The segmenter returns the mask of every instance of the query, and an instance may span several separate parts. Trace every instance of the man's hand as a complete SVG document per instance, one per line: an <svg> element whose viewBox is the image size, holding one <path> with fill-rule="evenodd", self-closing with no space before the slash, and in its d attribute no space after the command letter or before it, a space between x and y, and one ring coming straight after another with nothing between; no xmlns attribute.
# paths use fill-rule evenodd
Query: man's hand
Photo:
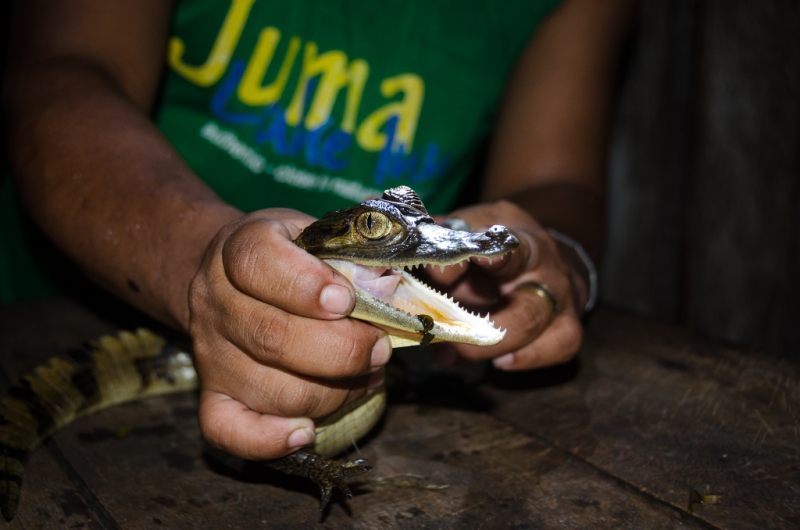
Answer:
<svg viewBox="0 0 800 530"><path fill-rule="evenodd" d="M491 263L484 259L474 259L467 269L456 266L430 272L433 281L446 288L458 300L467 306L490 312L495 325L507 330L505 339L495 346L479 347L464 345L446 345L439 348L437 358L442 365L452 366L464 361L491 359L496 367L507 370L525 370L567 361L578 351L582 338L579 308L583 308L588 297L587 287L578 274L567 267L561 259L555 244L542 227L527 213L511 202L500 201L493 204L484 204L455 211L450 216L465 220L476 232L495 224L504 224L521 242L517 251ZM555 298L556 310L554 314L545 298L522 286L530 282L536 282L545 286Z"/></svg>
<svg viewBox="0 0 800 530"><path fill-rule="evenodd" d="M605 175L608 132L617 58L636 9L637 0L614 0L600 3L589 0L565 0L548 16L528 42L507 83L487 159L481 195L486 204L454 212L451 216L465 219L475 231L496 223L506 225L520 240L520 248L510 256L492 264L474 261L466 272L454 267L433 276L459 299L490 312L496 324L508 329L505 339L494 347L445 346L439 353L440 363L452 365L465 360L492 359L496 367L509 370L529 369L565 361L574 355L583 339L579 316L588 299L588 285L578 272L566 266L543 226L554 229L578 241L595 259L601 254L605 232ZM556 300L554 316L545 297L524 286L533 282L546 286Z"/></svg>
<svg viewBox="0 0 800 530"><path fill-rule="evenodd" d="M292 210L273 209L254 212L224 227L211 243L189 290L190 328L202 390L199 421L204 435L211 444L249 460L280 457L315 440L313 418L321 418L378 386L384 377L381 368L388 360L392 348L384 331L347 317L355 302L353 286L341 274L293 244L292 240L315 219Z"/></svg>

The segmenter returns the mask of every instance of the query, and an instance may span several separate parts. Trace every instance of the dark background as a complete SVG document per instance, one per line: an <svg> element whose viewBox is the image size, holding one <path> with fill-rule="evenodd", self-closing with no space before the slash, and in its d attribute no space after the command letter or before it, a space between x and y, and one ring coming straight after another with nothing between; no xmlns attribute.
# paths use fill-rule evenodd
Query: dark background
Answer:
<svg viewBox="0 0 800 530"><path fill-rule="evenodd" d="M800 3L795 0L643 0L637 26L625 61L609 159L609 235L601 279L602 302L637 313L687 325L706 334L800 361L800 215L798 189L800 164Z"/></svg>
<svg viewBox="0 0 800 530"><path fill-rule="evenodd" d="M601 299L604 304L687 326L747 347L800 361L800 215L798 187L800 161L800 1L791 0L642 0L640 13L624 59L609 158L609 237L601 275ZM10 9L7 1L0 3L0 25L3 59ZM5 137L0 135L1 156L5 157Z"/></svg>

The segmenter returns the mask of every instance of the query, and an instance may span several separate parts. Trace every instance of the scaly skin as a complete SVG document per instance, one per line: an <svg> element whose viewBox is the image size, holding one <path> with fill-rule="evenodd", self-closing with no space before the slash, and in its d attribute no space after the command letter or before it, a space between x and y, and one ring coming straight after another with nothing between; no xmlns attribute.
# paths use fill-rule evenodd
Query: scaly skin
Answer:
<svg viewBox="0 0 800 530"><path fill-rule="evenodd" d="M477 256L493 258L514 250L519 243L503 226L494 226L484 233L461 232L436 225L417 195L409 187L387 189L382 199L366 201L352 208L332 212L307 227L294 243L344 273L356 287L356 304L351 316L384 328L389 334L394 348L445 340L478 345L492 345L503 339L504 331L496 329L489 319L470 314L448 298L424 285L402 269L428 265L449 266ZM122 332L116 337L106 336L55 358L23 378L21 385L0 401L0 508L8 522L14 517L19 503L25 462L33 450L48 436L79 418L112 405L155 395L197 389L198 379L189 355L146 329L134 333ZM294 454L264 463L283 472L307 477L317 482L321 491L321 511L329 500L335 486L351 497L345 480L371 469L363 459L341 463L330 459L368 432L379 420L385 407L385 389L380 389L317 422L315 443Z"/></svg>

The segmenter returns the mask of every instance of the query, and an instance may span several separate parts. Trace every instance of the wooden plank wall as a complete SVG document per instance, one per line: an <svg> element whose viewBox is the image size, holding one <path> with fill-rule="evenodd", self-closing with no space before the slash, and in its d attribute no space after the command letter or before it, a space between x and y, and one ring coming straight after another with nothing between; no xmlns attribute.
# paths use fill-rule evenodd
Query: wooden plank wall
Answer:
<svg viewBox="0 0 800 530"><path fill-rule="evenodd" d="M610 157L609 244L604 263L602 296L606 303L642 314L687 324L702 332L757 349L800 360L800 236L799 190L800 158L800 5L794 0L644 0L624 68Z"/></svg>

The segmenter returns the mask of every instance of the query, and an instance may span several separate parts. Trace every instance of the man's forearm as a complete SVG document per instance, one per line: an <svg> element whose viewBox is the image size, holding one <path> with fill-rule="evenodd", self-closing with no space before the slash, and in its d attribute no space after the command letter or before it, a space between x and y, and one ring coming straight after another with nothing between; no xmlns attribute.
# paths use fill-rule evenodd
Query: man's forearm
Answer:
<svg viewBox="0 0 800 530"><path fill-rule="evenodd" d="M604 239L604 199L607 144L616 67L620 49L636 9L636 0L617 0L602 2L587 0L564 0L551 14L528 43L509 80L488 159L483 195L486 200L506 199L518 204L544 226L558 230L580 243L595 261L599 261Z"/></svg>
<svg viewBox="0 0 800 530"><path fill-rule="evenodd" d="M162 320L185 328L188 324L187 289L209 242L219 228L242 214L217 198L191 171L143 112L126 98L114 81L100 70L78 61L62 60L12 73L6 95L10 158L19 193L32 217L52 240L95 280L113 293Z"/></svg>

